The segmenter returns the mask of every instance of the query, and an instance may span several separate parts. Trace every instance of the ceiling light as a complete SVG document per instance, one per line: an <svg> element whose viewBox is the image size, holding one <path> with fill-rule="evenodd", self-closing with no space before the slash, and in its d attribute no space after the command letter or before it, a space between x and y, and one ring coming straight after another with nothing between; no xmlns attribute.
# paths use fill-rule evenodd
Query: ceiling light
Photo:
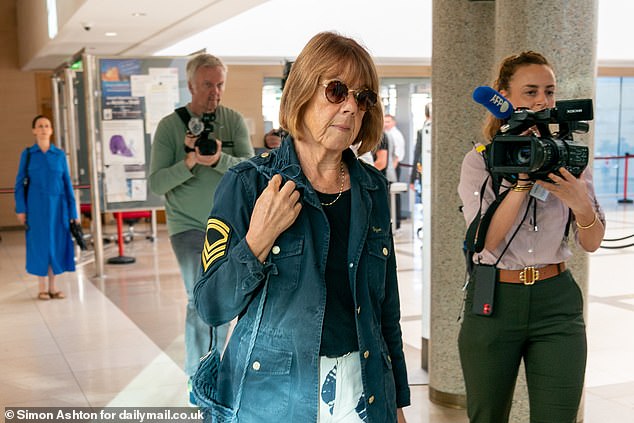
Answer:
<svg viewBox="0 0 634 423"><path fill-rule="evenodd" d="M104 35L107 37L114 37L118 35L116 32L106 32Z"/></svg>
<svg viewBox="0 0 634 423"><path fill-rule="evenodd" d="M131 16L136 17L142 17L146 16L146 13L142 12L136 12L131 14L133 15Z"/></svg>
<svg viewBox="0 0 634 423"><path fill-rule="evenodd" d="M50 39L55 38L58 32L57 6L56 0L47 0L48 29L48 34Z"/></svg>

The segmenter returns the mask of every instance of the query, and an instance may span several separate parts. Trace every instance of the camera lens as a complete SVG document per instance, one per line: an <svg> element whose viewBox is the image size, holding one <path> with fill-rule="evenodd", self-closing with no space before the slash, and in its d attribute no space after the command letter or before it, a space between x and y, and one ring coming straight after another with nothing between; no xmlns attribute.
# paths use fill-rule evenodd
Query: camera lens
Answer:
<svg viewBox="0 0 634 423"><path fill-rule="evenodd" d="M522 146L518 147L514 153L513 162L517 165L526 165L530 164L531 160L531 146Z"/></svg>
<svg viewBox="0 0 634 423"><path fill-rule="evenodd" d="M195 117L191 117L188 123L188 128L191 133L195 136L198 136L203 132L204 128L204 123L200 120L202 119Z"/></svg>

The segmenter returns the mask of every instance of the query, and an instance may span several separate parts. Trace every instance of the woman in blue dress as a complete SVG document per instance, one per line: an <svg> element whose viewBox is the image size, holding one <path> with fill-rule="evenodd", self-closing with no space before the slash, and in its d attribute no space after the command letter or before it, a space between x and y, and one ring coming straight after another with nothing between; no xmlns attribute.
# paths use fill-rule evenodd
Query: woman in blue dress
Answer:
<svg viewBox="0 0 634 423"><path fill-rule="evenodd" d="M26 272L38 276L39 284L38 298L42 300L65 298L64 293L56 289L55 276L66 271L75 271L73 243L69 228L71 218L79 223L74 195L65 154L63 150L51 144L52 126L50 120L44 116L38 115L33 119L32 130L37 142L23 151L15 184L15 197L17 220L26 227ZM28 177L28 184L23 183Z"/></svg>

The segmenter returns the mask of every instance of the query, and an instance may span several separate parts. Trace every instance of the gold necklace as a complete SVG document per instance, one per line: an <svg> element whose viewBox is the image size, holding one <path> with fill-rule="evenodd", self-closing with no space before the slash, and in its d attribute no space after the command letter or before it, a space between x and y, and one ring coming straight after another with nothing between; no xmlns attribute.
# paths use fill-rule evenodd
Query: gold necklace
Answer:
<svg viewBox="0 0 634 423"><path fill-rule="evenodd" d="M336 198L332 201L328 203L319 203L323 206L330 206L334 204L341 196L343 191L345 180L345 176L343 160L340 164L341 185L340 188L339 192Z"/></svg>

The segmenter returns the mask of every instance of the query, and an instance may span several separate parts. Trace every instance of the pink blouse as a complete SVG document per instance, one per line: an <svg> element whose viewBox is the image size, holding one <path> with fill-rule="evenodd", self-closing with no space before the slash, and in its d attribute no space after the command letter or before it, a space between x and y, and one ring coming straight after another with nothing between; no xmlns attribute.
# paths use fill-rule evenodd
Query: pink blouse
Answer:
<svg viewBox="0 0 634 423"><path fill-rule="evenodd" d="M549 264L567 261L572 255L564 235L569 213L568 206L550 193L544 201L535 199L521 227L496 267L503 269L518 270L528 266L541 267ZM468 226L477 214L480 207L480 193L484 182L489 175L483 156L473 148L463 159L458 190L463 206L463 214ZM474 263L495 264L525 214L530 196L527 195L511 229L495 251L484 250L473 257ZM581 176L586 181L590 198L601 221L605 224L604 214L596 199L590 169L586 168ZM485 213L488 207L496 198L489 178L482 203L481 215ZM577 230L573 216L568 235L573 234L577 242ZM500 189L500 193L509 188L512 184L504 179Z"/></svg>

